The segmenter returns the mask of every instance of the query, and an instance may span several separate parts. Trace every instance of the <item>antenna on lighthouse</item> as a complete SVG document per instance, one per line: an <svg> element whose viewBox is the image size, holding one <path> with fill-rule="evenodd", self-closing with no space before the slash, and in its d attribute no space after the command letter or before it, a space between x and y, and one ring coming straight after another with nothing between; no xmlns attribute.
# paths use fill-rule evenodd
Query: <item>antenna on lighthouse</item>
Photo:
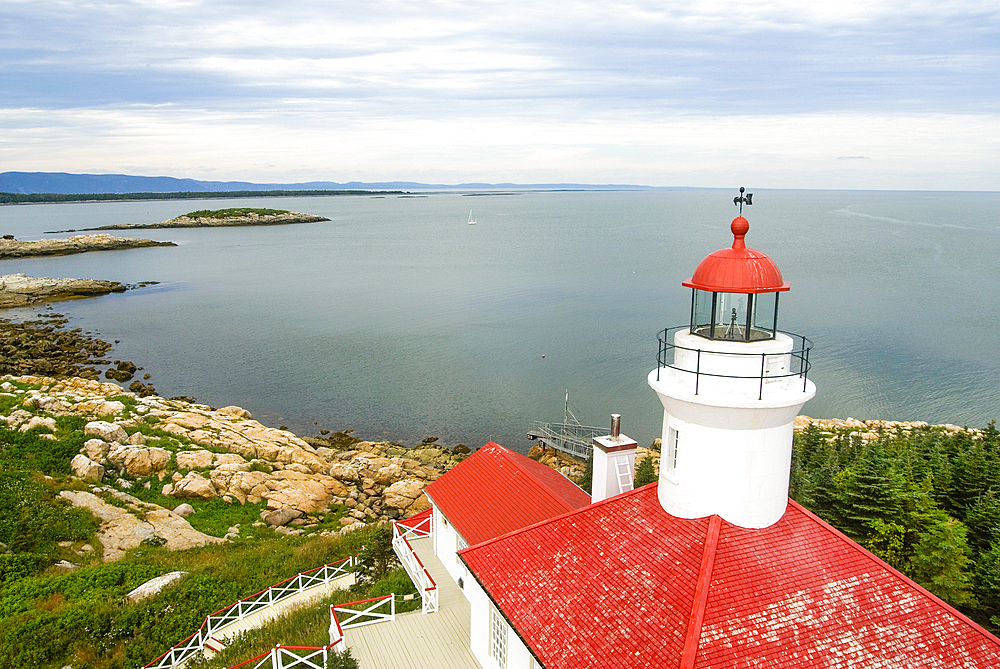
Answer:
<svg viewBox="0 0 1000 669"><path fill-rule="evenodd" d="M741 186L739 190L741 195L734 198L734 206L738 204L740 208L740 214L742 217L742 210L744 202L748 206L752 205L752 193L747 193L744 197L745 188Z"/></svg>

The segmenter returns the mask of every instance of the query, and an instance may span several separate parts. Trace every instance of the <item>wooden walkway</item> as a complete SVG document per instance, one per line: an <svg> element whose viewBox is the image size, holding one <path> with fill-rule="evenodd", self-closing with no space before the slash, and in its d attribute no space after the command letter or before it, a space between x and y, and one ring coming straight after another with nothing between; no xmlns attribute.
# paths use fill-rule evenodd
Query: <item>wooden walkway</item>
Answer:
<svg viewBox="0 0 1000 669"><path fill-rule="evenodd" d="M362 669L482 669L470 650L470 608L467 600L433 552L432 539L428 537L409 541L439 588L439 611L427 614L416 611L398 615L394 621L345 630L345 640Z"/></svg>

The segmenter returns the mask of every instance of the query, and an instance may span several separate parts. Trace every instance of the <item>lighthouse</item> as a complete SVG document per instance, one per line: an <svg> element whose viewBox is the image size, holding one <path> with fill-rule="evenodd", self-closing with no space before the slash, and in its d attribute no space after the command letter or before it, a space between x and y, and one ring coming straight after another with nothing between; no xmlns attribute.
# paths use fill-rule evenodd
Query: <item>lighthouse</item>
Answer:
<svg viewBox="0 0 1000 669"><path fill-rule="evenodd" d="M733 244L706 256L683 285L692 291L689 324L665 329L660 335L657 367L648 374L648 382L664 406L658 498L666 512L678 518L700 518L714 514L742 528L762 528L774 524L784 515L787 504L794 420L804 403L815 395L815 384L808 379L810 340L778 329L778 296L791 288L769 256L746 246L745 239L750 226L742 214L732 221ZM735 201L750 203L741 196Z"/></svg>

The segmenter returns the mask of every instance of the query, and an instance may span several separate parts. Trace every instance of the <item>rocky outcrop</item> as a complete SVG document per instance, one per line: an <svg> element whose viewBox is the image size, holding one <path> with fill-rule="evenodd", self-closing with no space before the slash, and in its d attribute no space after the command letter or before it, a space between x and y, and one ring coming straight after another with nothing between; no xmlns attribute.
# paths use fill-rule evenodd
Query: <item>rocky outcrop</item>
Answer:
<svg viewBox="0 0 1000 669"><path fill-rule="evenodd" d="M113 230L212 227L258 226L280 225L326 221L331 220L325 217L295 212L286 212L262 215L251 212L244 215L220 217L190 217L186 215L156 223L148 224L120 224L97 227L90 230Z"/></svg>
<svg viewBox="0 0 1000 669"><path fill-rule="evenodd" d="M163 545L170 550L181 550L211 544L223 543L223 539L209 536L193 529L185 519L171 511L155 505L143 502L134 497L112 489L97 487L95 491L111 495L124 504L125 508L110 504L91 492L63 490L58 495L75 506L89 510L100 522L98 536L103 547L103 561L109 561L121 558L127 550L140 546L145 541L152 544Z"/></svg>
<svg viewBox="0 0 1000 669"><path fill-rule="evenodd" d="M0 308L22 307L40 302L103 295L114 292L124 292L128 287L120 282L86 279L65 279L29 277L23 273L0 276Z"/></svg>
<svg viewBox="0 0 1000 669"><path fill-rule="evenodd" d="M327 438L302 439L287 431L261 425L247 410L233 406L217 409L180 399L168 399L156 396L138 397L113 384L77 378L58 379L26 376L6 377L0 389L21 398L19 408L0 418L15 428L34 420L42 430L56 426L52 416L75 415L92 419L83 427L87 438L73 462L75 475L89 481L114 481L122 489L154 476L163 481L157 489L181 502L220 498L233 504L264 503L268 510L295 514L294 522L273 525L298 533L332 511L345 516L339 521L347 532L353 525L403 517L429 507L423 488L468 454L465 446L451 451L427 442L412 451L392 443L359 441L339 432Z"/></svg>
<svg viewBox="0 0 1000 669"><path fill-rule="evenodd" d="M28 242L11 239L0 239L0 259L34 256L66 255L94 251L116 250L160 246L177 246L172 242L161 242L148 239L123 238L105 234L85 234L62 239L48 239Z"/></svg>

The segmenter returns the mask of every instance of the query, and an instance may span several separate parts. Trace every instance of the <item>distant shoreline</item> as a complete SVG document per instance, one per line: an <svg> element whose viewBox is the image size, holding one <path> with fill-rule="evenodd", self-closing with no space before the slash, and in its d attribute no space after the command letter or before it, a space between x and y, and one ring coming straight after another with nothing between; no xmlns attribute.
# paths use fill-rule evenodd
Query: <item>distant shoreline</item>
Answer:
<svg viewBox="0 0 1000 669"><path fill-rule="evenodd" d="M153 192L121 193L60 194L56 193L0 193L0 205L64 203L95 201L112 202L217 199L230 199L272 197L316 197L320 196L403 195L406 191L344 190L275 190L269 191L170 192L166 193Z"/></svg>

